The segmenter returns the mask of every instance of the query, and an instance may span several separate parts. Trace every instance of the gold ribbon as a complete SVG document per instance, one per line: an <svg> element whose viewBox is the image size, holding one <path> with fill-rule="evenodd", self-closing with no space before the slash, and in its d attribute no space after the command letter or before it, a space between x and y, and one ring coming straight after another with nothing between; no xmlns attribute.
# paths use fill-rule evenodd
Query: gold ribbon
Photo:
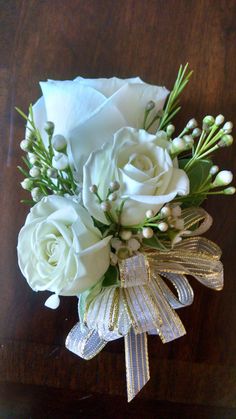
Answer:
<svg viewBox="0 0 236 419"><path fill-rule="evenodd" d="M165 250L157 250L143 249L143 252L124 260L119 263L120 277L120 287L110 287L104 288L85 309L85 318L72 329L67 338L66 347L85 359L90 359L94 356L105 346L105 342L125 336L125 352L128 401L132 400L150 378L148 361L147 338L147 333L159 335L164 344L184 335L186 331L175 309L189 305L193 300L193 292L186 275L192 276L204 285L215 290L221 290L223 286L223 267L220 261L221 252L218 246L205 238L195 236L196 229L192 232L191 228L198 223L197 231L203 232L212 221L203 209L183 210L185 230L182 234L190 237L184 239L172 248L170 246ZM166 280L171 282L176 290L176 296L168 286Z"/></svg>

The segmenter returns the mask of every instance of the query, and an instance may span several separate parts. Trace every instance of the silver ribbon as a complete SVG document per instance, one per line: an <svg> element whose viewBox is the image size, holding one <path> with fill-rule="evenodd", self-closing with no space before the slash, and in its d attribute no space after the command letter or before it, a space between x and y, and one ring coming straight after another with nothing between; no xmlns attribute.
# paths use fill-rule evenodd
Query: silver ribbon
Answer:
<svg viewBox="0 0 236 419"><path fill-rule="evenodd" d="M107 342L124 336L128 401L132 400L150 378L147 345L147 333L159 335L164 344L184 335L186 331L180 319L175 310L191 304L194 296L193 291L185 275L190 275L206 286L216 290L223 289L223 267L220 261L221 252L217 245L207 239L196 236L196 232L201 233L205 231L211 223L211 217L201 208L193 208L182 211L185 228L183 235L190 236L172 248L169 243L166 251L149 249L119 263L120 277L120 286L103 288L99 294L86 306L84 318L80 319L81 323L77 323L67 336L66 347L73 352L84 359L91 359L101 351ZM166 280L172 284L176 291L176 296L168 286ZM192 232L191 227L197 224L197 228Z"/></svg>

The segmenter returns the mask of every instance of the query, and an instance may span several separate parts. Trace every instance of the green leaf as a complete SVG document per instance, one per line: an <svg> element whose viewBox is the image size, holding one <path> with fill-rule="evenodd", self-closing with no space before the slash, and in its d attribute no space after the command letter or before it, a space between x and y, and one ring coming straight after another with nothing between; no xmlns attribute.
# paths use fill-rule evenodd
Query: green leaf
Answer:
<svg viewBox="0 0 236 419"><path fill-rule="evenodd" d="M18 170L26 177L29 177L29 175L26 170L24 170L21 166L17 166Z"/></svg>
<svg viewBox="0 0 236 419"><path fill-rule="evenodd" d="M32 164L30 163L28 159L23 156L21 157L26 166L30 169L32 168Z"/></svg>
<svg viewBox="0 0 236 419"><path fill-rule="evenodd" d="M26 205L33 206L37 203L36 202L32 200L28 200L24 199L19 202L22 203Z"/></svg>
<svg viewBox="0 0 236 419"><path fill-rule="evenodd" d="M108 225L106 225L102 223L98 220L93 217L92 216L93 220L94 226L98 228L102 234L104 236L108 229Z"/></svg>
<svg viewBox="0 0 236 419"><path fill-rule="evenodd" d="M145 246L161 250L166 250L166 248L161 242L155 234L152 238L148 239L143 239L143 243Z"/></svg>
<svg viewBox="0 0 236 419"><path fill-rule="evenodd" d="M106 273L105 274L104 279L102 285L103 287L107 287L111 286L118 285L119 277L119 272L117 267L116 266L112 266L110 265Z"/></svg>
<svg viewBox="0 0 236 419"><path fill-rule="evenodd" d="M208 160L199 160L188 170L188 175L190 179L190 187L191 193L200 191L203 184L203 182L206 186L206 188L210 185L211 181L210 177L209 180L206 184L205 182L209 175L209 172L213 164L212 161ZM186 160L185 163L186 165Z"/></svg>
<svg viewBox="0 0 236 419"><path fill-rule="evenodd" d="M211 176L209 176L209 172L213 164L211 160L196 160L195 164L190 167L187 174L189 178L190 182L190 191L189 195L194 195L187 197L183 200L184 204L182 207L191 205L198 206L203 202L206 197L206 193L200 193L204 186L204 190L208 191L210 187L211 181ZM184 170L185 165L190 160L186 159L180 159L179 162L179 167Z"/></svg>
<svg viewBox="0 0 236 419"><path fill-rule="evenodd" d="M168 236L171 243L173 243L173 242L175 239L180 233L180 231L175 229L170 229L168 232Z"/></svg>
<svg viewBox="0 0 236 419"><path fill-rule="evenodd" d="M22 110L17 107L15 107L15 110L19 113L21 117L25 119L27 121L28 121L28 117Z"/></svg>

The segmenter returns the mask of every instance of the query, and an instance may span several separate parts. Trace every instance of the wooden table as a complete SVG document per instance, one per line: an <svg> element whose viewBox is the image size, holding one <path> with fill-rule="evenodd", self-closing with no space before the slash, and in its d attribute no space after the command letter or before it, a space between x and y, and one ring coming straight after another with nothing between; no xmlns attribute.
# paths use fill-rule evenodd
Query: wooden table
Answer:
<svg viewBox="0 0 236 419"><path fill-rule="evenodd" d="M23 223L28 209L18 202L25 196L19 185L21 177L16 168L21 158L19 143L25 133L23 123L14 110L15 105L26 111L29 103L35 101L41 93L37 81L48 79L70 79L78 75L89 77L109 77L113 75L124 77L139 75L146 81L171 87L180 63L189 62L195 73L182 99L183 108L179 120L179 127L193 116L201 119L204 115L221 113L236 123L236 92L235 88L236 60L236 0L66 0L0 0L0 101L1 169L0 173L1 221L1 237L0 256L1 272L0 305L0 419L75 418L192 418L223 419L236 417L236 344L235 323L236 319L235 244L236 222L234 197L215 198L206 202L205 206L215 219L214 225L207 235L222 246L225 269L225 289L220 293L208 290L192 281L195 292L195 304L179 312L188 332L185 337L164 346L156 336L149 339L151 379L139 396L129 406L126 401L124 349L122 340L108 344L101 354L89 362L83 361L64 348L65 336L77 320L76 298L63 298L59 310L52 311L43 307L46 295L33 293L18 270L15 250L18 231ZM235 145L215 157L221 168L236 169Z"/></svg>

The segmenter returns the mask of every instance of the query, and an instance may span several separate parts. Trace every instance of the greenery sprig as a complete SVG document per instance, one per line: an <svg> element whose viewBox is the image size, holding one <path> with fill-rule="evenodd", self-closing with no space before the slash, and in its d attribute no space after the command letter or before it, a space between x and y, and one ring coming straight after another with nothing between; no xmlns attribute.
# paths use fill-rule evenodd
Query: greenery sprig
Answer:
<svg viewBox="0 0 236 419"><path fill-rule="evenodd" d="M144 114L143 127L145 129L148 131L153 125L154 123L159 122L158 130L164 130L181 108L179 105L179 99L180 95L186 86L193 72L188 70L188 62L184 67L181 65L178 72L177 77L172 90L168 98L163 110L159 111L151 116L151 112L155 107L155 102L152 100L147 103Z"/></svg>
<svg viewBox="0 0 236 419"><path fill-rule="evenodd" d="M208 115L203 118L201 130L198 126L197 121L193 118L188 122L180 134L174 138L172 138L175 129L174 125L167 125L166 132L160 131L170 143L170 153L173 159L178 157L179 167L183 169L187 174L190 180L190 193L186 196L177 197L175 201L179 202L183 202L185 206L199 206L204 199L209 195L232 194L236 191L234 187L225 188L232 180L232 173L228 171L224 170L218 173L219 168L213 164L211 159L214 152L224 147L230 146L233 142L233 138L231 134L233 126L232 122L228 121L224 123L224 119L223 115L219 115L215 118ZM217 181L212 179L215 174L216 176Z"/></svg>
<svg viewBox="0 0 236 419"><path fill-rule="evenodd" d="M198 161L203 159L209 156L214 152L223 147L230 146L233 142L233 138L231 134L232 128L232 122L226 122L222 129L220 126L224 121L223 115L218 115L215 119L211 116L207 116L203 119L202 130L201 135L197 144L193 149L192 156L190 160L186 164L184 168L187 173L191 168Z"/></svg>
<svg viewBox="0 0 236 419"><path fill-rule="evenodd" d="M159 126L159 130L165 129L168 124L170 123L174 116L178 113L181 108L181 106L179 106L179 97L182 92L188 83L192 74L193 74L193 71L188 71L189 64L187 63L183 68L182 64L179 69L177 77L173 88L168 98L166 105L165 105L163 114L160 120Z"/></svg>
<svg viewBox="0 0 236 419"><path fill-rule="evenodd" d="M31 192L32 200L22 200L22 202L31 205L38 201L44 196L52 194L63 195L67 194L72 195L76 194L78 188L73 176L72 170L69 164L67 153L67 143L65 138L61 135L54 135L54 125L51 121L46 121L44 129L47 136L47 141L43 141L40 131L35 124L32 104L29 108L29 117L20 109L16 108L17 112L26 120L26 138L22 140L20 145L22 150L26 152L26 156L22 158L25 167L18 166L18 168L25 178L21 184L23 188Z"/></svg>

